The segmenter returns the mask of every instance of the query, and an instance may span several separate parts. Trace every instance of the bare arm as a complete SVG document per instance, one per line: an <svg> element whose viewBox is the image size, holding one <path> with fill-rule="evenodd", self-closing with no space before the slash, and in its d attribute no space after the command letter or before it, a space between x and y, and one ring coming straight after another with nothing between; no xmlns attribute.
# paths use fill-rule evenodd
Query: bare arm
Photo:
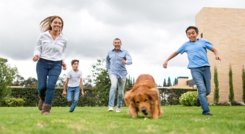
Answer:
<svg viewBox="0 0 245 134"><path fill-rule="evenodd" d="M167 58L163 64L163 67L166 68L167 68L168 62L169 61L173 58L179 54L176 52L175 52L173 53Z"/></svg>
<svg viewBox="0 0 245 134"><path fill-rule="evenodd" d="M81 77L80 81L80 85L81 95L84 96L85 95L83 85L83 81Z"/></svg>
<svg viewBox="0 0 245 134"><path fill-rule="evenodd" d="M221 59L218 53L217 49L213 48L211 50L214 54L215 55L215 59L221 61Z"/></svg>
<svg viewBox="0 0 245 134"><path fill-rule="evenodd" d="M62 95L64 96L68 93L67 92L66 89L67 91L67 87L69 80L69 78L66 78L64 85L63 91Z"/></svg>
<svg viewBox="0 0 245 134"><path fill-rule="evenodd" d="M63 70L66 70L67 66L65 62L63 61L65 60L62 60L62 64Z"/></svg>

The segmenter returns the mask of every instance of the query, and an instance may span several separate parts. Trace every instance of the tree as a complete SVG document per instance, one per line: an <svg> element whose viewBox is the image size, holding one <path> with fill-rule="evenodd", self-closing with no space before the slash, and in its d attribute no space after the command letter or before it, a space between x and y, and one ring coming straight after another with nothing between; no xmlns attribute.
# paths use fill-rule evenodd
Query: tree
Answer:
<svg viewBox="0 0 245 134"><path fill-rule="evenodd" d="M126 79L125 89L126 91L131 89L133 87L134 83L135 83L134 78L129 75Z"/></svg>
<svg viewBox="0 0 245 134"><path fill-rule="evenodd" d="M231 103L234 102L234 94L233 83L232 72L232 68L230 64L229 71L229 100Z"/></svg>
<svg viewBox="0 0 245 134"><path fill-rule="evenodd" d="M94 85L95 85L92 90L94 91L95 95L95 100L97 105L102 106L106 106L108 103L109 96L109 92L111 84L110 82L109 75L105 67L105 60L103 59L97 59L97 63L93 65L92 66L92 80ZM126 82L125 89L127 90L131 89L134 83L134 78L130 77L126 78Z"/></svg>
<svg viewBox="0 0 245 134"><path fill-rule="evenodd" d="M17 73L17 68L15 67L10 67L7 63L7 59L0 58L0 99L2 99L4 97L8 96L10 94L10 90L9 86L10 86Z"/></svg>
<svg viewBox="0 0 245 134"><path fill-rule="evenodd" d="M245 102L245 70L243 65L242 73L242 77L243 89L243 102Z"/></svg>
<svg viewBox="0 0 245 134"><path fill-rule="evenodd" d="M66 76L66 74L63 74L63 76L59 76L59 77L56 84L57 87L63 87L65 82Z"/></svg>
<svg viewBox="0 0 245 134"><path fill-rule="evenodd" d="M24 82L24 86L27 87L37 87L37 79L32 77L27 78Z"/></svg>
<svg viewBox="0 0 245 134"><path fill-rule="evenodd" d="M163 83L163 87L166 87L167 86L165 77Z"/></svg>
<svg viewBox="0 0 245 134"><path fill-rule="evenodd" d="M91 75L88 75L87 77L83 79L83 85L85 89L92 89L93 88Z"/></svg>
<svg viewBox="0 0 245 134"><path fill-rule="evenodd" d="M105 60L103 59L97 59L97 63L93 65L92 66L92 78L93 82L95 85L93 89L93 90L95 94L95 100L97 105L102 106L102 105L106 106L108 102L109 91L110 87L110 81L109 76L104 64L105 64Z"/></svg>
<svg viewBox="0 0 245 134"><path fill-rule="evenodd" d="M168 85L168 87L172 86L171 80L169 76L168 79L167 87Z"/></svg>
<svg viewBox="0 0 245 134"><path fill-rule="evenodd" d="M17 74L14 80L13 81L12 86L24 86L24 81L25 81L24 77L18 74Z"/></svg>
<svg viewBox="0 0 245 134"><path fill-rule="evenodd" d="M177 85L178 83L177 77L176 79L175 77L174 84L172 85Z"/></svg>
<svg viewBox="0 0 245 134"><path fill-rule="evenodd" d="M218 75L217 67L215 65L214 70L214 86L215 84L214 91L214 104L218 104L219 100L219 88Z"/></svg>

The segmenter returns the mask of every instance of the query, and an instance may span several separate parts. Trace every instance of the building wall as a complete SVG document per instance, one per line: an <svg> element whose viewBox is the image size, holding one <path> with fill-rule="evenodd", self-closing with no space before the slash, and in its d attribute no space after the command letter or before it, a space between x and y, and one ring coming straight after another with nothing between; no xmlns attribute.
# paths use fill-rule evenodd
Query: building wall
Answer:
<svg viewBox="0 0 245 134"><path fill-rule="evenodd" d="M186 78L177 78L177 85L174 86L176 87L180 87L178 88L184 87L188 87L187 83L188 79L188 77L184 77Z"/></svg>
<svg viewBox="0 0 245 134"><path fill-rule="evenodd" d="M219 52L221 58L221 62L215 60L215 58L212 52L208 52L209 61L211 65L212 79L211 78L212 83L211 94L208 96L209 102L213 102L213 92L214 88L213 75L214 66L217 66L218 72L219 87L220 91L219 93L220 95L219 102L229 102L229 66L231 65L233 73L233 82L235 98L236 101L242 102L242 96L243 92L242 87L242 69L245 63L245 9L216 8L204 8L196 15L196 26L200 29L199 36L202 33L204 39L210 41Z"/></svg>

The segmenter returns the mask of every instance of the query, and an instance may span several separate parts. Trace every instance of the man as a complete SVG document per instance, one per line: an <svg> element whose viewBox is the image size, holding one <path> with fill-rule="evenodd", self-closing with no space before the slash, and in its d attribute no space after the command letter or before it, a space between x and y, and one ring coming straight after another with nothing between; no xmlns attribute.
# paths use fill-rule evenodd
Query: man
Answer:
<svg viewBox="0 0 245 134"><path fill-rule="evenodd" d="M132 59L128 52L126 50L122 50L121 47L121 41L119 38L115 38L113 41L113 43L114 49L108 52L106 59L106 67L108 71L111 83L110 91L109 96L108 111L113 111L114 104L116 91L116 90L118 86L118 88L117 107L116 112L120 112L121 111L120 109L122 105L124 93L124 87L125 89L127 71L125 65L129 65L132 64Z"/></svg>

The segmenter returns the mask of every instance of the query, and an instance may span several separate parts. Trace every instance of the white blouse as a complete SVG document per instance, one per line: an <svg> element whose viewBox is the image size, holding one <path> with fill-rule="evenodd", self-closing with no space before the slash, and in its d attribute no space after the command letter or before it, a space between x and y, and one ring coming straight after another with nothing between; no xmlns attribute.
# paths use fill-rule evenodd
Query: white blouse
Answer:
<svg viewBox="0 0 245 134"><path fill-rule="evenodd" d="M54 40L49 32L50 31L46 31L46 32L41 33L39 37L37 42L37 46L36 46L34 51L34 55L38 55L41 58L48 60L55 61L59 61L64 60L64 53L67 43L67 39L61 34Z"/></svg>

